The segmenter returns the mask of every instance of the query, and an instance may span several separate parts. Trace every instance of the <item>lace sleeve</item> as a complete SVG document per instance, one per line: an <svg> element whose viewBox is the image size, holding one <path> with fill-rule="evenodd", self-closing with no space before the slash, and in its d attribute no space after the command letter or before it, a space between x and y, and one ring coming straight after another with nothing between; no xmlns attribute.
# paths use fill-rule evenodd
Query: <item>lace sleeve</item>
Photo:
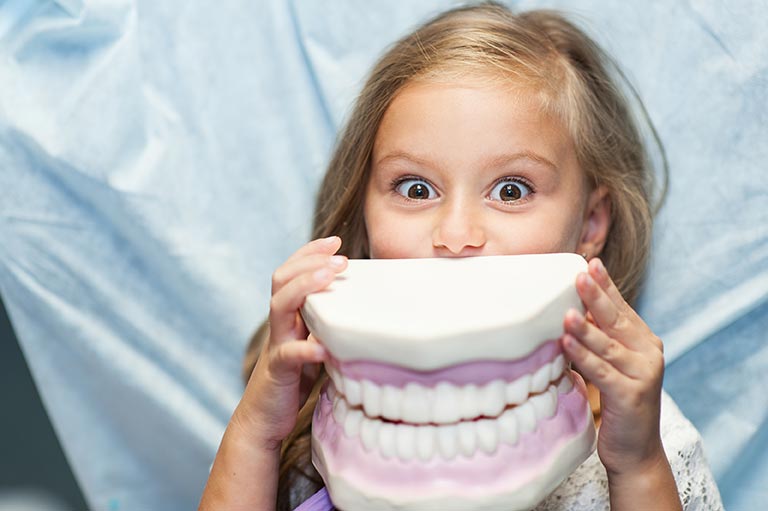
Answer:
<svg viewBox="0 0 768 511"><path fill-rule="evenodd" d="M662 441L673 471L682 503L684 511L723 511L723 507L717 486L703 452L702 440L697 430L683 415L670 396L663 391L662 395L661 428ZM610 511L606 472L595 452L583 464L546 499L537 507L535 511L563 511L575 509L594 511Z"/></svg>
<svg viewBox="0 0 768 511"><path fill-rule="evenodd" d="M718 489L704 453L702 439L699 433L691 423L684 416L670 396L663 392L662 397L662 426L661 430L665 451L670 462L674 474L684 510L689 511L720 511L724 509Z"/></svg>

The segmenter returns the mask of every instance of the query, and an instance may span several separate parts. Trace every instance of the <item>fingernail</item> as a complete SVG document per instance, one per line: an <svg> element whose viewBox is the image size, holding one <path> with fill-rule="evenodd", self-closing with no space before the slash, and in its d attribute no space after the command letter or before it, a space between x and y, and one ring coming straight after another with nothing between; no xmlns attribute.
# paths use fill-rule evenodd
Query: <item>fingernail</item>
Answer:
<svg viewBox="0 0 768 511"><path fill-rule="evenodd" d="M597 270L600 275L604 275L606 274L606 270L604 265L602 262L602 260L598 259L597 264Z"/></svg>
<svg viewBox="0 0 768 511"><path fill-rule="evenodd" d="M577 325L579 325L583 324L584 319L582 314L581 314L575 309L571 308L566 313L569 320Z"/></svg>
<svg viewBox="0 0 768 511"><path fill-rule="evenodd" d="M336 240L338 237L334 235L323 239L323 243L327 244L331 244L336 241Z"/></svg>
<svg viewBox="0 0 768 511"><path fill-rule="evenodd" d="M345 263L346 261L346 257L344 256L339 255L335 255L331 257L330 258L330 262L331 266L338 268L342 267Z"/></svg>
<svg viewBox="0 0 768 511"><path fill-rule="evenodd" d="M332 273L329 270L325 269L320 269L315 272L313 276L316 281L323 281L327 280L331 277Z"/></svg>
<svg viewBox="0 0 768 511"><path fill-rule="evenodd" d="M576 340L573 336L569 334L565 334L562 341L565 349L573 350L578 349L579 346L577 341Z"/></svg>

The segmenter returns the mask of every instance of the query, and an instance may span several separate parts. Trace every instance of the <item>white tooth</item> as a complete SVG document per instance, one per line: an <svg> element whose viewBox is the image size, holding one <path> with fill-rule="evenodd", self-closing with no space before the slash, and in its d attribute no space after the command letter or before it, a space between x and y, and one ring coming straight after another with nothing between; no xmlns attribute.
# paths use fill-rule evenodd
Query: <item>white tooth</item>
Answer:
<svg viewBox="0 0 768 511"><path fill-rule="evenodd" d="M546 389L549 382L549 378L551 371L551 364L547 363L542 366L533 374L531 382L531 393L537 393L541 392Z"/></svg>
<svg viewBox="0 0 768 511"><path fill-rule="evenodd" d="M377 417L381 415L381 395L380 387L368 380L362 380L362 402L365 413L370 417Z"/></svg>
<svg viewBox="0 0 768 511"><path fill-rule="evenodd" d="M521 376L512 382L506 384L505 389L505 395L507 403L512 404L521 404L526 400L530 392L531 374L526 374Z"/></svg>
<svg viewBox="0 0 768 511"><path fill-rule="evenodd" d="M336 388L339 392L344 393L344 387L343 378L337 368L330 364L326 364L325 367L327 373L328 373Z"/></svg>
<svg viewBox="0 0 768 511"><path fill-rule="evenodd" d="M402 410L401 416L403 421L414 423L423 423L430 422L430 410L428 392L426 388L420 385L414 383L410 383L405 386L403 393Z"/></svg>
<svg viewBox="0 0 768 511"><path fill-rule="evenodd" d="M470 419L477 417L478 413L478 405L479 391L477 385L473 384L469 384L459 389L459 400L458 405L461 418Z"/></svg>
<svg viewBox="0 0 768 511"><path fill-rule="evenodd" d="M383 385L381 392L381 415L386 418L392 420L399 420L401 417L401 412L402 394L399 388L389 385Z"/></svg>
<svg viewBox="0 0 768 511"><path fill-rule="evenodd" d="M326 392L328 399L332 401L335 399L338 393L334 382L332 381L331 381L328 386Z"/></svg>
<svg viewBox="0 0 768 511"><path fill-rule="evenodd" d="M396 451L400 460L405 461L409 461L414 457L416 445L416 426L404 424L400 424L395 427L396 437Z"/></svg>
<svg viewBox="0 0 768 511"><path fill-rule="evenodd" d="M542 398L548 393L544 392L539 394L534 395L529 399L528 403L532 408L534 413L535 421L539 421L544 411L543 409L544 405Z"/></svg>
<svg viewBox="0 0 768 511"><path fill-rule="evenodd" d="M431 425L417 427L416 438L417 445L416 446L418 456L421 461L429 461L434 456L436 447L436 427Z"/></svg>
<svg viewBox="0 0 768 511"><path fill-rule="evenodd" d="M536 426L536 418L534 409L530 401L530 400L515 408L515 412L517 417L518 431L520 435L533 431Z"/></svg>
<svg viewBox="0 0 768 511"><path fill-rule="evenodd" d="M381 421L369 419L364 417L361 426L361 437L365 450L370 452L374 450L377 444L378 432L382 423Z"/></svg>
<svg viewBox="0 0 768 511"><path fill-rule="evenodd" d="M333 405L333 415L337 423L343 425L346 420L348 409L348 407L344 399L340 395L334 396Z"/></svg>
<svg viewBox="0 0 768 511"><path fill-rule="evenodd" d="M345 395L345 389L344 380L341 376L340 374L337 374L335 379L332 378L338 392Z"/></svg>
<svg viewBox="0 0 768 511"><path fill-rule="evenodd" d="M458 405L458 389L452 385L446 382L439 382L434 389L434 398L431 408L431 418L433 422L442 424L455 422L460 419L460 413Z"/></svg>
<svg viewBox="0 0 768 511"><path fill-rule="evenodd" d="M508 409L499 417L498 422L500 433L500 437L502 442L512 445L516 444L518 439L518 428L516 415L513 409Z"/></svg>
<svg viewBox="0 0 768 511"><path fill-rule="evenodd" d="M565 394L571 391L573 387L573 383L572 378L570 374L564 374L559 383L557 389L560 394Z"/></svg>
<svg viewBox="0 0 768 511"><path fill-rule="evenodd" d="M554 381L558 379L562 374L564 370L565 366L565 359L563 354L559 354L553 361L551 366L550 381Z"/></svg>
<svg viewBox="0 0 768 511"><path fill-rule="evenodd" d="M496 450L498 446L499 432L495 420L488 419L485 419L477 421L476 426L477 437L479 446L482 451L488 454L493 454Z"/></svg>
<svg viewBox="0 0 768 511"><path fill-rule="evenodd" d="M378 447L383 458L388 459L396 455L396 451L395 424L382 422L381 426L378 433Z"/></svg>
<svg viewBox="0 0 768 511"><path fill-rule="evenodd" d="M535 415L537 421L551 417L555 413L556 405L556 399L550 389L554 389L554 386L550 386L546 391L531 398L530 402L534 409Z"/></svg>
<svg viewBox="0 0 768 511"><path fill-rule="evenodd" d="M342 378L345 392L346 399L350 405L355 406L362 404L361 389L361 385L359 381L351 378Z"/></svg>
<svg viewBox="0 0 768 511"><path fill-rule="evenodd" d="M364 416L362 410L358 409L349 409L346 418L344 422L344 428L345 434L349 437L356 437L360 432L362 423Z"/></svg>
<svg viewBox="0 0 768 511"><path fill-rule="evenodd" d="M475 423L474 421L466 421L458 423L457 427L459 448L462 454L466 457L471 457L475 452L477 444L477 439Z"/></svg>
<svg viewBox="0 0 768 511"><path fill-rule="evenodd" d="M555 412L554 410L553 414L557 412L558 402L559 404L558 392L557 387L554 385L550 385L550 386L547 391L551 393L554 404Z"/></svg>
<svg viewBox="0 0 768 511"><path fill-rule="evenodd" d="M495 380L480 388L479 394L479 403L480 413L488 417L494 417L501 413L505 406L505 384L503 380Z"/></svg>
<svg viewBox="0 0 768 511"><path fill-rule="evenodd" d="M444 425L436 428L438 449L443 459L449 461L454 459L458 452L458 433L456 425Z"/></svg>

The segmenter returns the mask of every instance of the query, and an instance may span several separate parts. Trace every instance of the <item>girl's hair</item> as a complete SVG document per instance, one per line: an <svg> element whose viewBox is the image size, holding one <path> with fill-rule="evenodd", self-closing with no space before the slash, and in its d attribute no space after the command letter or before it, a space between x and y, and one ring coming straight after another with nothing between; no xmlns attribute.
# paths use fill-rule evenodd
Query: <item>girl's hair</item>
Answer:
<svg viewBox="0 0 768 511"><path fill-rule="evenodd" d="M369 257L363 209L372 150L380 121L396 94L408 83L418 80L461 80L469 76L507 83L539 98L543 111L560 119L572 137L579 162L591 187L606 186L611 202L611 226L601 257L624 297L631 303L637 296L649 255L653 212L654 174L641 134L621 86L628 90L661 154L665 183L667 171L663 148L636 93L612 59L582 31L555 11L533 11L515 14L502 5L490 2L443 12L394 44L375 65L339 138L319 193L315 211L312 238L340 235L344 244L339 252L351 258ZM311 418L323 374L301 412L294 430L283 443L278 494L278 510L290 510L323 485L311 462L309 449ZM263 324L250 343L244 369L246 380L253 368L268 327Z"/></svg>

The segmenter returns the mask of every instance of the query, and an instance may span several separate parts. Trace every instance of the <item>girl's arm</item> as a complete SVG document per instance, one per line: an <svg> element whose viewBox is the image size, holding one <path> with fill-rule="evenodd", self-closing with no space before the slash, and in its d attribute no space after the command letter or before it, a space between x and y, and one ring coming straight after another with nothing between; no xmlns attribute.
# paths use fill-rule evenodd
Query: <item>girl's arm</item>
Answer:
<svg viewBox="0 0 768 511"><path fill-rule="evenodd" d="M324 348L310 337L298 312L307 295L325 288L346 265L346 257L332 255L340 249L341 241L337 236L311 242L300 249L273 273L269 320L269 335L246 387L244 394L226 429L200 502L199 510L274 510L276 501L281 443L294 428L299 408L306 396L302 396L302 377L313 372L303 370L306 364L318 364L327 358Z"/></svg>
<svg viewBox="0 0 768 511"><path fill-rule="evenodd" d="M272 447L249 440L251 434L242 428L233 414L220 445L199 506L199 511L224 509L231 510L274 510L276 501L280 455L280 445Z"/></svg>
<svg viewBox="0 0 768 511"><path fill-rule="evenodd" d="M598 441L598 454L607 471L612 511L643 509L682 510L674 478L661 442L660 429L660 406L664 364L662 343L633 309L626 303L607 273L601 261L596 258L590 261L588 273L579 275L576 284L577 290L588 311L587 317L572 309L566 316L564 324L566 333L563 338L563 349L580 370L600 391L602 413Z"/></svg>

